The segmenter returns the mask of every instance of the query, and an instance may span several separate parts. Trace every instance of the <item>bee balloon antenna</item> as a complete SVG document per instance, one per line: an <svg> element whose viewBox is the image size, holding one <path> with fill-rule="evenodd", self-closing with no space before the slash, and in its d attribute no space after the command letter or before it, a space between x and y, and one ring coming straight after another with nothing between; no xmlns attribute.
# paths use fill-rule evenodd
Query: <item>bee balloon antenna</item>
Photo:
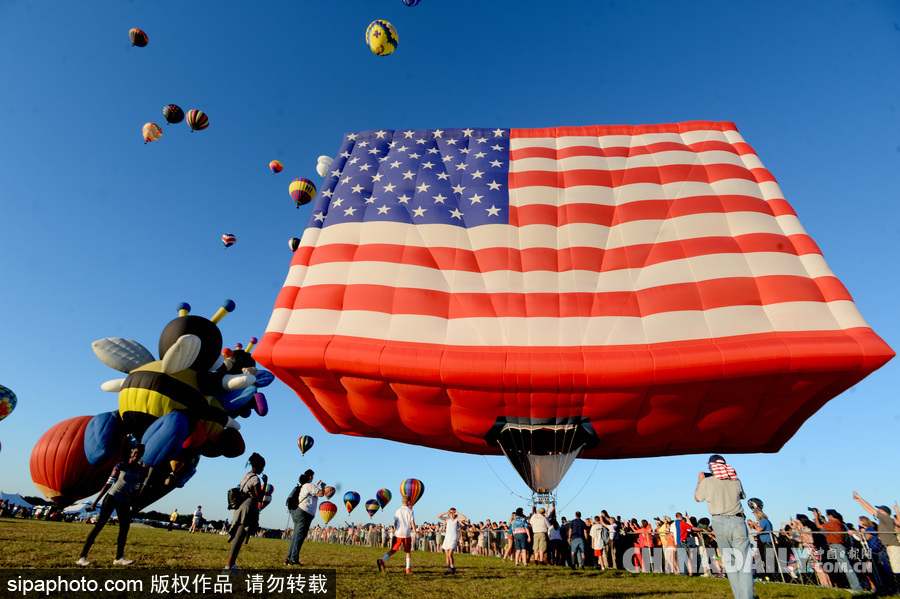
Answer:
<svg viewBox="0 0 900 599"><path fill-rule="evenodd" d="M217 324L227 313L232 312L235 308L235 303L229 299L224 301L221 307L217 311L210 319L212 322Z"/></svg>
<svg viewBox="0 0 900 599"><path fill-rule="evenodd" d="M250 352L251 352L253 348L258 341L259 340L255 337L251 337L249 340L248 345L245 351L249 353Z"/></svg>
<svg viewBox="0 0 900 599"><path fill-rule="evenodd" d="M182 302L178 304L177 308L179 316L181 317L189 315L191 307L187 302Z"/></svg>

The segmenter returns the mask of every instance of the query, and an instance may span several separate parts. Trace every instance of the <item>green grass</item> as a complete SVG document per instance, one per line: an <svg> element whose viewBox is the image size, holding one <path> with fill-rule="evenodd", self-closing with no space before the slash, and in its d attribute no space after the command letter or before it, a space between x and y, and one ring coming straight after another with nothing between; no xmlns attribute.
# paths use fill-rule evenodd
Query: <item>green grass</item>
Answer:
<svg viewBox="0 0 900 599"><path fill-rule="evenodd" d="M413 575L404 575L404 554L395 554L388 562L388 572L383 574L376 571L375 562L385 549L342 546L308 542L303 547L299 558L304 567L337 570L337 598L397 598L450 597L454 599L508 597L517 599L606 597L614 599L637 598L719 598L732 596L727 581L656 574L635 574L619 571L582 571L542 566L515 567L496 558L466 555L456 555L458 574L451 576L444 575L443 554L414 552L412 556ZM31 568L73 568L90 526L78 523L63 523L3 518L0 522L0 568L20 570ZM137 561L130 569L201 569L222 570L229 547L225 536L132 526L125 555ZM238 565L247 573L265 570L282 570L288 544L287 540L254 538L239 552ZM809 598L848 597L845 591L771 583L756 583L755 592L761 598ZM100 534L89 556L94 568L113 568L117 526L107 526Z"/></svg>

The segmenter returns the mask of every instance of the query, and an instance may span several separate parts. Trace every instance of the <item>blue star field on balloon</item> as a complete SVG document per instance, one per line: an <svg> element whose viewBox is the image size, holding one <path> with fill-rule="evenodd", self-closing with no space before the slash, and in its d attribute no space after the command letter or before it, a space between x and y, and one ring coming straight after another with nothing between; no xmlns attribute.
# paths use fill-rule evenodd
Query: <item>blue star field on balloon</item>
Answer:
<svg viewBox="0 0 900 599"><path fill-rule="evenodd" d="M470 227L488 224L507 224L509 215L508 173L509 167L509 129L469 129L389 130L369 131L345 135L340 153L332 164L315 204L307 227L321 227L350 222L395 222L411 224L442 224Z"/></svg>

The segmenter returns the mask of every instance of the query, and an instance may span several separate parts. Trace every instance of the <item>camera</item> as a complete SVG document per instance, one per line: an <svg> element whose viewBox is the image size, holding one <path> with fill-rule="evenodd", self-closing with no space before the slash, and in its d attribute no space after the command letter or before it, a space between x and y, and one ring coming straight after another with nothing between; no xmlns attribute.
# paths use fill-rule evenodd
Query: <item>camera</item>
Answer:
<svg viewBox="0 0 900 599"><path fill-rule="evenodd" d="M818 511L817 508L812 507L808 507L807 510L811 512L816 512Z"/></svg>

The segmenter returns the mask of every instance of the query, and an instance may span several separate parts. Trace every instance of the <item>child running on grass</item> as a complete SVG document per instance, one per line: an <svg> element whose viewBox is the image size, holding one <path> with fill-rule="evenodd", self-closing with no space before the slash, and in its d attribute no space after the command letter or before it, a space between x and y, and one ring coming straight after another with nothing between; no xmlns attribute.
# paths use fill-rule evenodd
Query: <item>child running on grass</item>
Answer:
<svg viewBox="0 0 900 599"><path fill-rule="evenodd" d="M406 555L406 573L411 574L411 559L412 541L416 528L413 511L410 505L410 497L406 495L402 495L402 506L396 510L394 521L394 536L391 549L381 558L377 560L377 569L383 573L386 569L385 562L397 551L402 548Z"/></svg>

